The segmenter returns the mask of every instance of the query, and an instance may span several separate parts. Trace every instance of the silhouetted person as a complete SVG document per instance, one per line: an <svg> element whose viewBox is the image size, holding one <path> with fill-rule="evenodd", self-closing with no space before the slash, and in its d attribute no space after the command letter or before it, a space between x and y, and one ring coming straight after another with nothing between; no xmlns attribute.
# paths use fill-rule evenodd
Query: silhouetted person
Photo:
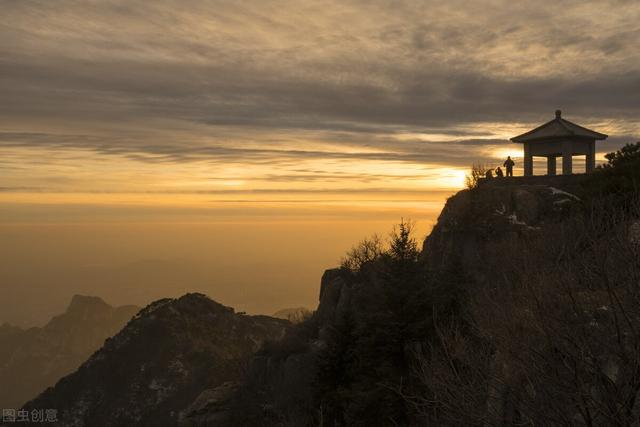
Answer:
<svg viewBox="0 0 640 427"><path fill-rule="evenodd" d="M500 178L504 177L504 174L501 168L499 167L497 167L495 171L496 175L496 177Z"/></svg>
<svg viewBox="0 0 640 427"><path fill-rule="evenodd" d="M493 173L491 169L488 169L485 173L485 178L488 179L492 179L493 177Z"/></svg>
<svg viewBox="0 0 640 427"><path fill-rule="evenodd" d="M503 165L506 169L506 175L507 177L511 176L512 178L513 174L513 168L515 164L515 163L511 158L509 155L506 161L505 161Z"/></svg>

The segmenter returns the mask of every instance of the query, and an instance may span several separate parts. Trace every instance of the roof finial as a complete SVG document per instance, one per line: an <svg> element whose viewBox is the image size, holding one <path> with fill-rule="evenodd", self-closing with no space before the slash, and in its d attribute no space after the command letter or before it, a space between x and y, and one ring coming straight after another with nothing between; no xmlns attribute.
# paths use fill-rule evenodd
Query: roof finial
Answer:
<svg viewBox="0 0 640 427"><path fill-rule="evenodd" d="M562 110L558 109L555 111L555 115L556 119L560 119L561 117L561 111Z"/></svg>

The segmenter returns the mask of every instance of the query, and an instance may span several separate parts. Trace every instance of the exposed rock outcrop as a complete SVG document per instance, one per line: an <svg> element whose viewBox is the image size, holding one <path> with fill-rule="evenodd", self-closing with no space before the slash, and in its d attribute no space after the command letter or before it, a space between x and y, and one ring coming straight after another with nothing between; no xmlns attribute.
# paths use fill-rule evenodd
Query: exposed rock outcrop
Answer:
<svg viewBox="0 0 640 427"><path fill-rule="evenodd" d="M316 313L316 319L321 330L334 325L348 307L351 294L351 283L345 279L345 272L338 268L326 270L323 274L321 281L319 300L319 304Z"/></svg>
<svg viewBox="0 0 640 427"><path fill-rule="evenodd" d="M449 198L438 219L437 223L423 245L422 257L431 269L446 270L458 262L469 274L478 273L482 266L490 245L499 240L513 238L535 232L547 224L559 221L580 202L580 186L567 179L561 181L563 189L548 185L483 185L473 190L464 190Z"/></svg>
<svg viewBox="0 0 640 427"><path fill-rule="evenodd" d="M311 311L305 307L296 307L294 308L287 308L276 311L272 316L276 318L288 320L293 323L299 323L303 321L312 315L312 311Z"/></svg>

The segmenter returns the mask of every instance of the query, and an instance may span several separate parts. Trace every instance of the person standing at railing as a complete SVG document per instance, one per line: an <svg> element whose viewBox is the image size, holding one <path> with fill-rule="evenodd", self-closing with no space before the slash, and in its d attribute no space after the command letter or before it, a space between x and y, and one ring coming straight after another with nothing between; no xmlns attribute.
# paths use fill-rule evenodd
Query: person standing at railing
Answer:
<svg viewBox="0 0 640 427"><path fill-rule="evenodd" d="M513 176L513 168L515 164L515 163L511 158L509 155L507 159L503 164L503 165L506 169L506 176L508 177Z"/></svg>

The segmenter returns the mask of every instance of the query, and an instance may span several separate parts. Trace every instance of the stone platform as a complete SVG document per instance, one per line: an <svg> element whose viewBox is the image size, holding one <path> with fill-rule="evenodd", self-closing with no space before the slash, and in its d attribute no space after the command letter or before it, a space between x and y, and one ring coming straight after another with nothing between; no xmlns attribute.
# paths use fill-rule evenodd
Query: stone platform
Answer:
<svg viewBox="0 0 640 427"><path fill-rule="evenodd" d="M495 186L526 185L543 185L557 187L575 186L580 184L588 178L588 174L573 174L571 175L557 175L553 176L547 175L530 176L496 177L490 179L484 178L480 178L478 182L479 187L488 185Z"/></svg>

